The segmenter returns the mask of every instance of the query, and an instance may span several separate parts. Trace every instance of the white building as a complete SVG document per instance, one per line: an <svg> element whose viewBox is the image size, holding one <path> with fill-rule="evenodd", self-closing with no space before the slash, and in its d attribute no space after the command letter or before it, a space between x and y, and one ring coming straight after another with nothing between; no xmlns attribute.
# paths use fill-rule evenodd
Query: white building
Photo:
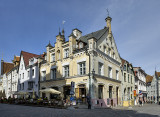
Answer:
<svg viewBox="0 0 160 117"><path fill-rule="evenodd" d="M7 74L14 66L14 64L12 63L4 62L2 59L1 61L1 68L2 82L2 86L3 90L5 93L5 97L8 98L10 94L10 89L11 83L10 80L11 82L10 77L9 75L9 81L8 78Z"/></svg>
<svg viewBox="0 0 160 117"><path fill-rule="evenodd" d="M18 87L18 91L21 92L25 93L27 92L30 96L31 98L33 94L33 92L35 92L35 96L38 96L38 92L39 88L38 90L39 85L38 83L39 79L39 75L38 60L39 55L34 54L22 51L21 50L20 61L20 62L18 70L19 82Z"/></svg>
<svg viewBox="0 0 160 117"><path fill-rule="evenodd" d="M135 77L135 88L137 96L136 100L138 103L139 98L140 99L144 102L146 102L147 93L146 90L146 75L148 75L144 72L145 71L140 68L142 67L134 67Z"/></svg>

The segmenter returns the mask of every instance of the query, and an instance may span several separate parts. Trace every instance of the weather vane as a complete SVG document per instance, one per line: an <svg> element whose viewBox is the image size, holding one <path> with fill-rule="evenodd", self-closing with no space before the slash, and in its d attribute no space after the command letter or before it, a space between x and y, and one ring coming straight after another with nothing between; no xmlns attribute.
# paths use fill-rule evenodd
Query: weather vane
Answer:
<svg viewBox="0 0 160 117"><path fill-rule="evenodd" d="M109 17L109 11L107 7L106 11L107 9L107 14Z"/></svg>
<svg viewBox="0 0 160 117"><path fill-rule="evenodd" d="M64 23L67 22L63 20L62 22L63 26L64 29Z"/></svg>

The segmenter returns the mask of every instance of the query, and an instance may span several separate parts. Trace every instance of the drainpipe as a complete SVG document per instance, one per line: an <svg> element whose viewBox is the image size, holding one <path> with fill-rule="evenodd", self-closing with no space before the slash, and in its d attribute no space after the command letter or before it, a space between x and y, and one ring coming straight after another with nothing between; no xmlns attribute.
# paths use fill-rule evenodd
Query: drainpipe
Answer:
<svg viewBox="0 0 160 117"><path fill-rule="evenodd" d="M91 64L90 66L90 54L86 48L85 52L88 57L89 55L89 95L92 102L91 89L91 81L90 68ZM91 106L92 108L92 104L91 102Z"/></svg>

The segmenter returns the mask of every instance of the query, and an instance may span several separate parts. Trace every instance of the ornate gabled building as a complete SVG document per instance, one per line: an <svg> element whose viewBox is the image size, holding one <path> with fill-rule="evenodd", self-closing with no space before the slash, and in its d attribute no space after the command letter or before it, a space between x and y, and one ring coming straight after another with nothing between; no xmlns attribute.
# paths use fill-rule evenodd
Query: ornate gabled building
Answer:
<svg viewBox="0 0 160 117"><path fill-rule="evenodd" d="M3 92L5 92L5 97L8 98L10 94L11 85L11 81L12 80L8 79L7 73L13 68L14 68L14 64L13 63L5 62L4 62L2 58L1 63L1 70L2 80L2 84Z"/></svg>
<svg viewBox="0 0 160 117"><path fill-rule="evenodd" d="M149 76L149 74L146 78L147 82L147 97L148 101L155 102L153 103L158 103L159 105L160 101L160 72L155 71L155 74L153 76Z"/></svg>
<svg viewBox="0 0 160 117"><path fill-rule="evenodd" d="M8 91L7 98L10 97L18 98L16 97L18 96L13 94L17 93L18 89L18 67L20 59L20 57L18 56L14 56L14 59L12 61L14 65L14 67L8 72L7 73L7 78L8 90L7 88Z"/></svg>
<svg viewBox="0 0 160 117"><path fill-rule="evenodd" d="M146 78L146 83L147 97L147 101L150 102L153 100L152 97L153 99L152 95L153 97L152 93L152 89L151 86L152 88L151 84L152 82L153 76L147 75Z"/></svg>
<svg viewBox="0 0 160 117"><path fill-rule="evenodd" d="M132 64L125 60L121 58L122 62L122 66L121 64L122 70L122 96L123 106L133 106L134 104L134 95L135 85L135 81L134 72Z"/></svg>
<svg viewBox="0 0 160 117"><path fill-rule="evenodd" d="M65 41L64 31L56 36L56 40L54 48L49 42L46 48L47 52L46 56L46 60L41 64L40 71L40 89L51 88L55 89L60 91L63 99L69 99L70 95L73 94L78 102L85 102L87 94L90 94L92 101L92 106L99 106L103 107L110 106L115 106L121 104L121 71L120 69L121 61L111 29L111 21L112 19L108 16L106 19L107 26L104 28L95 32L82 36L82 32L80 30L76 29L73 30L69 37L69 41ZM40 96L44 97L46 96L50 99L54 98L54 94L44 93L40 93ZM71 82L75 82L73 84L71 88Z"/></svg>
<svg viewBox="0 0 160 117"><path fill-rule="evenodd" d="M30 97L34 96L38 96L39 94L39 64L41 60L42 59L40 55L38 55L31 53L23 51L21 51L20 57L20 61L18 69L18 77L19 75L18 82L18 92L21 92L19 93L24 94L23 96L25 97L25 94L29 95ZM34 91L34 95L33 93Z"/></svg>
<svg viewBox="0 0 160 117"><path fill-rule="evenodd" d="M146 102L147 97L146 84L146 75L147 75L143 69L140 68L142 67L134 67L135 79L135 88L137 97L136 95L136 101L135 105L137 105L139 98L143 103Z"/></svg>

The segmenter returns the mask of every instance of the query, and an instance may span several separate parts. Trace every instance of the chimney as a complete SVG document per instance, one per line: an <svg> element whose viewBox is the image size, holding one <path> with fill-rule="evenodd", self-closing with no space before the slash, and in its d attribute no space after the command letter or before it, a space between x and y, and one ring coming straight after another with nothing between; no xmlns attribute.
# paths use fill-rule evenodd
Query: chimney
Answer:
<svg viewBox="0 0 160 117"><path fill-rule="evenodd" d="M111 24L112 18L108 16L105 20L106 20L107 26L108 29L109 27L109 34L111 34Z"/></svg>

